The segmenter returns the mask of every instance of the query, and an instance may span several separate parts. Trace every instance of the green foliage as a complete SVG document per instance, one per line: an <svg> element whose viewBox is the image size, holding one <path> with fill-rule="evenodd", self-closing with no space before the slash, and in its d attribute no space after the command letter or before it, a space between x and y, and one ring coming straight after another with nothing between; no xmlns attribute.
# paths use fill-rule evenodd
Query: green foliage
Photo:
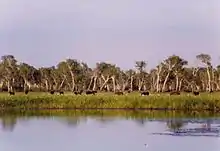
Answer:
<svg viewBox="0 0 220 151"><path fill-rule="evenodd" d="M220 95L217 93L212 95L207 93L201 94L200 96L196 96L183 94L179 96L171 96L168 94L153 94L149 96L140 96L139 94L133 93L128 95L120 96L114 95L110 93L102 93L95 95L88 96L86 95L77 96L72 94L65 94L64 96L56 95L51 95L44 93L32 93L28 95L18 94L18 93L14 96L9 96L5 94L0 95L0 110L9 109L78 109L123 109L149 109L166 110L173 109L178 110L199 111L208 110L216 112L220 110Z"/></svg>
<svg viewBox="0 0 220 151"><path fill-rule="evenodd" d="M42 67L38 68L23 62L18 61L13 55L6 55L1 57L0 64L0 90L5 91L14 91L18 92L26 90L41 91L57 90L68 91L92 90L107 91L124 91L128 90L133 91L139 90L139 91L164 92L168 90L183 91L220 91L220 71L219 66L213 68L212 61L210 54L198 54L195 59L203 64L200 65L188 66L188 61L181 57L176 55L166 56L156 67L152 69L147 68L147 61L141 60L134 62L134 69L129 69L126 71L121 68L116 64L107 62L98 62L94 68L92 68L86 63L76 59L70 58L61 61L56 65L48 67ZM149 71L145 70L149 69Z"/></svg>

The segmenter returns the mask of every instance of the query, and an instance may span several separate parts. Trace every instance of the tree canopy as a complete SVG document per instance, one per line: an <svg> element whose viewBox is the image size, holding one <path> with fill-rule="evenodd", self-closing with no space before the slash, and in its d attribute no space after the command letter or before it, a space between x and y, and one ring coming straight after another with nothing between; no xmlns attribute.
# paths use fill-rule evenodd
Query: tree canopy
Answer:
<svg viewBox="0 0 220 151"><path fill-rule="evenodd" d="M154 68L148 72L146 71L147 61L141 60L134 62L134 69L122 70L119 66L105 62L98 62L95 68L91 68L85 62L81 62L76 59L68 59L60 61L58 64L51 67L42 67L38 68L23 62L18 61L13 55L6 55L1 57L0 66L0 89L8 91L23 91L26 89L30 89L38 91L61 90L69 91L82 90L116 91L118 90L123 91L128 90L133 91L137 90L141 91L146 90L156 92L164 92L169 90L184 91L192 91L196 90L201 91L216 91L220 90L220 65L214 68L211 63L211 56L207 54L198 54L195 58L206 66L202 67L187 67L188 61L176 55L173 55L168 57Z"/></svg>

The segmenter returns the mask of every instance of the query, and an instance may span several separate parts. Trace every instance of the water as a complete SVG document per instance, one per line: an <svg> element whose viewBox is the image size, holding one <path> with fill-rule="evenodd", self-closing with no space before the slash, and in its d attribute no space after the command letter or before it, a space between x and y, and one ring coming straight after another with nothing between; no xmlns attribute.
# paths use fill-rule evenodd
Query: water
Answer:
<svg viewBox="0 0 220 151"><path fill-rule="evenodd" d="M205 118L173 118L169 117L157 118L147 117L131 118L128 116L106 116L101 115L91 116L87 115L79 116L65 115L36 116L28 116L14 115L1 115L0 144L0 150L3 151L78 151L177 151L175 150L182 151L220 151L220 118L215 117Z"/></svg>

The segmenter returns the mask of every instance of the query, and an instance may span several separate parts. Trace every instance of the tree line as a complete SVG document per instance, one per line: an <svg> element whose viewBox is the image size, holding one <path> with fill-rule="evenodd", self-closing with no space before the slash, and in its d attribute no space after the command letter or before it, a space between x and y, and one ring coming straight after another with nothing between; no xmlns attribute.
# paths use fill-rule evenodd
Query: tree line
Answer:
<svg viewBox="0 0 220 151"><path fill-rule="evenodd" d="M37 68L24 62L20 62L12 55L5 55L1 57L0 68L0 89L3 91L11 91L9 92L30 90L35 91L80 91L80 90L84 91L88 90L95 91L107 91L111 92L122 91L148 91L152 92L185 91L220 91L220 65L216 67L213 67L211 61L211 56L208 54L198 54L195 58L205 66L188 67L188 61L176 55L169 56L154 68L147 72L146 70L147 62L145 61L136 61L134 65L135 69L123 70L116 65L105 62L96 63L96 68L91 68L84 62L79 61L76 59L67 59L58 63L57 65L49 67L43 67Z"/></svg>

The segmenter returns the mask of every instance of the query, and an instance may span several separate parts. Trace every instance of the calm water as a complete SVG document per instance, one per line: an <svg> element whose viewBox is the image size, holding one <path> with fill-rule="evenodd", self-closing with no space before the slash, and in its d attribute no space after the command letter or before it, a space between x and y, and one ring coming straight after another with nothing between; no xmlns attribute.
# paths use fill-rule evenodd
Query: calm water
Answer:
<svg viewBox="0 0 220 151"><path fill-rule="evenodd" d="M128 117L120 117L114 116L110 117L96 116L84 116L78 117L68 116L28 117L17 117L8 115L10 116L1 116L0 143L0 150L3 151L77 151L178 151L220 151L220 119L216 118L161 118L152 119L146 118L132 119Z"/></svg>

